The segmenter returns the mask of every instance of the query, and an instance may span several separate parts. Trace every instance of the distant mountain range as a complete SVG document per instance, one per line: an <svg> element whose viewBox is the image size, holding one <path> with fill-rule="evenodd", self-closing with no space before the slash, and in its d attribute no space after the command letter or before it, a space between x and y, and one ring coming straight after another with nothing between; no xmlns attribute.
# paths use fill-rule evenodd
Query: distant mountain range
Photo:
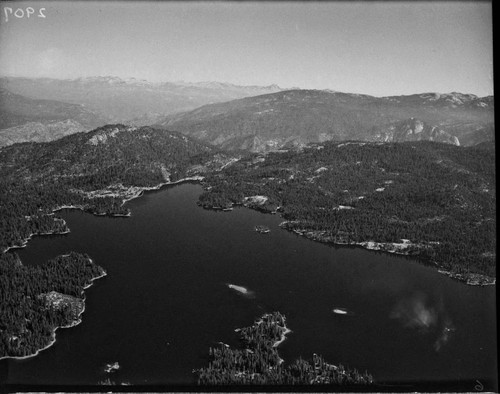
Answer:
<svg viewBox="0 0 500 394"><path fill-rule="evenodd" d="M305 145L311 142L354 140L392 142L428 140L467 146L494 140L494 100L492 96L480 98L472 94L451 93L447 94L429 93L405 96L377 97L324 90L283 90L277 85L263 86L241 86L216 82L186 83L153 83L143 80L112 77L93 77L68 80L16 78L0 78L0 146L27 141L50 141L72 133L88 130L111 123L122 123L135 126L155 125L174 130L226 149L242 149L258 152Z"/></svg>
<svg viewBox="0 0 500 394"><path fill-rule="evenodd" d="M177 83L168 82L154 83L133 78L123 79L116 77L106 76L59 80L60 79L41 78L37 79L8 77L0 78L0 87L8 90L13 93L22 95L34 99L50 99L75 104L82 104L89 110L105 118L107 123L112 123L116 122L139 125L151 124L166 115L182 111L192 110L203 105L246 97L278 92L282 89L276 85L266 86L239 86L227 83L210 82L192 83L181 82ZM140 120L144 120L148 123L143 124ZM157 118L151 115L157 113Z"/></svg>
<svg viewBox="0 0 500 394"><path fill-rule="evenodd" d="M323 90L290 90L209 105L187 112L167 116L158 124L224 148L233 149L246 149L257 152L330 140L354 140L396 142L422 140L429 140L469 146L486 141L494 141L494 101L492 96L480 98L474 95L457 93L443 94L431 93L406 96L376 97Z"/></svg>

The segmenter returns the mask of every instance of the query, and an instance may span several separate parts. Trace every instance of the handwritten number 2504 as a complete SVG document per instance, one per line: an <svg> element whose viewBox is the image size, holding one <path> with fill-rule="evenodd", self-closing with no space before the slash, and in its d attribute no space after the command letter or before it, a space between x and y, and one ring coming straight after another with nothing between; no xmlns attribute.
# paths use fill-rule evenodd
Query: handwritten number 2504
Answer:
<svg viewBox="0 0 500 394"><path fill-rule="evenodd" d="M16 18L21 19L25 17L28 18L35 14L35 16L41 18L46 18L45 13L44 15L45 8L40 8L38 9L38 13L36 15L35 13L35 9L31 7L27 7L26 9L21 8L17 8L15 11L10 7L5 7L3 8L4 12L5 20L7 23L9 20L9 15L14 15Z"/></svg>

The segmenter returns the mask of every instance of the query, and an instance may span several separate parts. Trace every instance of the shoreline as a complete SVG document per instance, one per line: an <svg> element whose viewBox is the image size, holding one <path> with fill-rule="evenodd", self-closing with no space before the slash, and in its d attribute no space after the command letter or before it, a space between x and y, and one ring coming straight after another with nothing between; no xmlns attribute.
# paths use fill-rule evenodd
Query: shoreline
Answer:
<svg viewBox="0 0 500 394"><path fill-rule="evenodd" d="M53 231L41 233L30 233L30 235L21 242L23 243L19 245L15 245L8 247L1 252L5 253L12 249L21 249L26 247L29 241L30 240L31 240L33 236L37 236L56 235L63 235L68 234L72 231L68 228L65 221L61 218L60 220L64 221L64 226L65 224L67 228L68 229L62 232Z"/></svg>
<svg viewBox="0 0 500 394"><path fill-rule="evenodd" d="M281 326L282 329L281 336L280 340L276 341L273 345L273 347L277 347L286 340L286 335L292 332L286 325Z"/></svg>
<svg viewBox="0 0 500 394"><path fill-rule="evenodd" d="M279 315L282 317L283 321L283 325L279 325L276 321L274 323L277 327L281 329L281 334L280 339L273 343L272 348L277 347L282 343L283 343L286 338L286 335L293 332L286 325L286 319L283 315ZM257 325L257 326L263 323L264 323L264 319L268 318L269 316L273 317L271 313L266 313L259 319L255 321L253 326ZM240 332L243 328L238 328L233 331L237 332Z"/></svg>
<svg viewBox="0 0 500 394"><path fill-rule="evenodd" d="M405 256L413 257L410 252L415 249L416 251L427 246L423 244L415 244L402 239L403 243L383 243L372 241L366 241L353 243L341 242L337 242L323 235L321 231L315 231L303 229L299 230L295 229L289 229L283 226L294 221L285 221L280 223L279 227L288 231L304 237L310 240L322 243L343 246L356 246L364 249ZM453 273L442 268L438 262L433 262L438 273L443 274L452 279L457 280L469 286L487 286L496 285L496 277L491 277L481 274L474 273L468 274L463 274Z"/></svg>
<svg viewBox="0 0 500 394"><path fill-rule="evenodd" d="M289 229L284 226L288 223L300 223L300 221L294 221L286 220L279 224L280 228L304 237L310 240L330 245L347 246L353 246L360 247L364 249L399 255L414 258L417 263L427 265L421 260L419 261L417 257L412 255L411 251L417 251L428 246L425 244L416 244L412 243L408 240L401 239L403 243L386 243L371 241L365 241L353 243L335 241L333 237L324 235L325 231L319 230L297 229ZM448 276L451 279L456 280L470 286L496 286L496 277L492 277L482 274L475 273L465 274L453 273L444 269L438 262L432 260L428 265L435 268L438 273ZM245 203L241 204L235 203L231 203L231 207L235 205L241 205L246 208L252 209L265 214L275 214L279 211L268 211L258 208L261 206L253 206ZM222 208L208 205L199 205L203 208L209 210L222 210ZM429 246L434 242L427 242Z"/></svg>
<svg viewBox="0 0 500 394"><path fill-rule="evenodd" d="M127 198L122 198L122 206L127 202L142 196L145 191L159 191L163 186L176 185L184 182L197 181L201 181L205 178L202 176L195 176L191 177L187 177L173 182L166 182L150 187L142 187L132 186L125 190L129 191L131 189L136 189L133 195ZM23 239L21 245L13 245L4 249L1 253L5 253L12 249L21 249L26 247L28 242L32 239L33 236L56 235L62 235L69 234L71 231L64 219L60 218L56 219L63 221L66 228L66 230L62 232L52 231L41 233L31 233L27 238ZM108 215L104 213L94 213L86 211L84 205L62 205L51 210L51 212L46 215L52 215L56 212L66 209L75 209L97 216L122 217L131 217L131 212L124 214L112 214ZM110 197L110 194L105 195Z"/></svg>
<svg viewBox="0 0 500 394"><path fill-rule="evenodd" d="M145 191L156 191L160 190L163 186L176 185L184 182L195 181L202 181L205 177L197 175L190 177L182 178L174 182L170 181L161 183L155 186L149 187L136 187L132 186L131 188L135 188L139 189L137 193L132 196L128 198L122 199L122 206L127 202L142 196ZM125 215L120 215L123 216Z"/></svg>
<svg viewBox="0 0 500 394"><path fill-rule="evenodd" d="M78 314L77 319L73 321L67 325L54 327L51 334L50 339L48 344L42 348L38 349L35 353L29 355L23 356L6 356L0 357L0 360L6 359L21 360L32 358L38 356L40 352L44 351L52 346L56 343L56 331L60 328L64 329L74 327L82 323L82 319L81 316L84 312L86 308L85 297L81 299L83 304L82 310ZM100 275L91 279L89 284L88 284L82 289L81 295L84 295L84 290L92 286L94 281L103 277L107 275L107 272L103 270L103 273ZM92 259L88 259L92 262Z"/></svg>
<svg viewBox="0 0 500 394"><path fill-rule="evenodd" d="M130 186L126 188L120 183L115 185L111 185L103 189L86 192L79 190L77 191L83 194L88 198L103 197L112 197L121 198L122 202L120 206L123 206L127 202L140 197L146 192L151 191L157 191L165 186L176 185L185 182L198 181L202 181L205 177L197 175L195 176L182 178L173 182L169 181L160 183L154 186ZM52 210L52 212L56 212L65 209L77 209L91 214L97 216L122 217L131 217L131 212L124 214L116 213L118 214L95 213L86 211L85 206L83 205L61 205ZM120 187L120 190L113 191L113 187Z"/></svg>

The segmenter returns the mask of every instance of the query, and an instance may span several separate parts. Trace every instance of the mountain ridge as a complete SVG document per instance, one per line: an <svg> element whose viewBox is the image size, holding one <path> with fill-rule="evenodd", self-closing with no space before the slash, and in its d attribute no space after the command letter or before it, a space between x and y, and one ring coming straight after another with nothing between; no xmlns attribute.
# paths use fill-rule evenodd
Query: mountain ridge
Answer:
<svg viewBox="0 0 500 394"><path fill-rule="evenodd" d="M476 96L456 93L447 95L426 93L406 96L395 96L378 98L373 96L320 90L289 90L234 100L228 102L206 105L193 110L167 116L157 124L173 129L227 149L242 148L255 138L259 138L262 142L253 151L264 151L280 148L294 140L297 145L328 140L343 140L356 139L368 141L385 141L376 135L385 128L391 127L394 123L414 118L428 125L442 131L440 139L447 142L469 145L494 139L494 100L492 96L480 98Z"/></svg>
<svg viewBox="0 0 500 394"><path fill-rule="evenodd" d="M126 123L134 126L153 125L174 129L201 140L228 149L242 149L254 151L266 151L331 140L398 141L425 139L468 146L494 139L494 96L481 97L471 94L454 92L442 93L429 92L409 95L377 97L364 94L339 92L331 90L305 89L282 90L278 85L244 87L224 82L151 82L134 78L121 79L112 75L61 80L48 78L0 78L0 87L4 93L8 87L14 91L4 97L23 97L24 102L32 100L31 108L36 108L36 102L55 103L65 107L48 122L39 111L25 111L25 118L16 119L9 111L9 105L0 105L3 123L9 122L0 141L0 146L29 140L48 141L70 133L114 123ZM424 125L422 133L410 126L413 119ZM81 121L81 117L95 117L95 122ZM87 115L71 114L69 108Z"/></svg>

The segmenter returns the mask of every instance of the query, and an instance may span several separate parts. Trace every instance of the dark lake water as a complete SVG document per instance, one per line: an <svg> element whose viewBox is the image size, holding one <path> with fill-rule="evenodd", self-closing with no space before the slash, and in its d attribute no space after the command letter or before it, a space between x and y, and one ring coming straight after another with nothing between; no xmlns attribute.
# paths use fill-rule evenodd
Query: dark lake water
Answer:
<svg viewBox="0 0 500 394"><path fill-rule="evenodd" d="M299 357L310 358L313 352L323 355L327 361L347 365L371 372L377 381L496 381L497 361L495 287L470 287L441 275L431 268L402 257L368 251L360 248L333 247L313 242L278 228L281 218L242 208L229 212L214 212L201 209L195 204L202 187L195 184L184 184L149 193L128 203L133 213L130 218L95 217L72 209L61 213L72 231L69 235L34 237L25 249L17 251L24 264L41 264L48 259L72 250L87 253L108 272L108 276L98 280L86 292L86 307L81 324L73 328L57 330L57 343L34 358L23 360L2 360L0 364L9 384L92 385L109 378L118 384L195 384L193 369L207 365L209 348L221 341L237 347L239 339L233 329L250 325L262 314L276 310L286 314L288 327L293 331L279 348L281 357L290 362ZM254 296L246 297L227 287L228 283L246 287ZM121 369L109 375L104 372L104 364L119 361ZM259 224L270 226L270 234L257 234L253 227ZM344 308L351 313L344 315L332 313L333 308ZM462 387L467 391L474 391L474 387Z"/></svg>

